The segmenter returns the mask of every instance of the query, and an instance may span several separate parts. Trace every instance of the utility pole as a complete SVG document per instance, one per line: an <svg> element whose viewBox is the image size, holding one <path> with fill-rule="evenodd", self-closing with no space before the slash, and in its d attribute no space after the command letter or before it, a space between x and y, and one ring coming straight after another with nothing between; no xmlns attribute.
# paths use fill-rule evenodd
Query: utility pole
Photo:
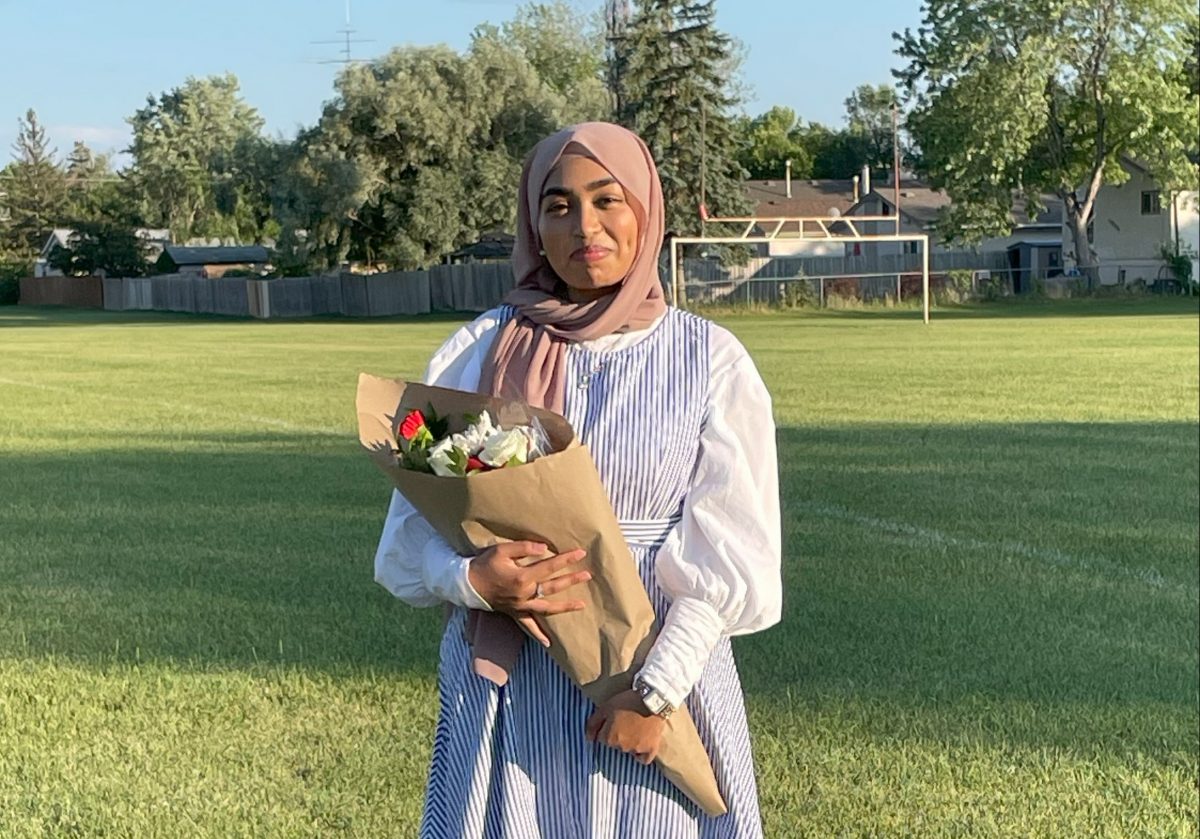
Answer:
<svg viewBox="0 0 1200 839"><path fill-rule="evenodd" d="M898 237L901 232L900 202L901 198L900 189L900 154L898 138L898 109L897 104L894 100L891 107L893 142L893 169L894 191L895 233ZM896 300L898 304L901 300L902 288L901 274L896 274ZM903 262L903 251L897 265Z"/></svg>
<svg viewBox="0 0 1200 839"><path fill-rule="evenodd" d="M894 198L894 204L896 213L895 220L895 231L897 235L901 233L900 214L900 151L898 139L898 107L894 101L891 107L892 117L893 147Z"/></svg>

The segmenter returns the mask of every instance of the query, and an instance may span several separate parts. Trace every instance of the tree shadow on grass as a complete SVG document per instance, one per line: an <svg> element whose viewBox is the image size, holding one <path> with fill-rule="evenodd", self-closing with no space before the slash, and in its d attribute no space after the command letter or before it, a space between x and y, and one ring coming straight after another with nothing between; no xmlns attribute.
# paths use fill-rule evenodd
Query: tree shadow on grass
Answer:
<svg viewBox="0 0 1200 839"><path fill-rule="evenodd" d="M239 667L273 661L317 670L402 669L431 675L436 666L436 643L443 622L440 609L409 609L373 582L373 555L391 492L386 481L348 441L310 435L256 433L189 441L144 433L140 450L98 450L46 456L5 456L0 473L0 496L10 501L0 511L0 601L6 604L0 628L0 655L61 658L102 663L117 660L168 660L186 666Z"/></svg>
<svg viewBox="0 0 1200 839"><path fill-rule="evenodd" d="M879 739L917 735L947 741L1014 740L1033 746L1059 745L1082 750L1168 752L1196 746L1200 589L1196 521L1200 513L1200 442L1195 423L1051 423L938 427L888 425L779 430L785 521L785 611L779 627L737 641L747 692L767 708L817 710L851 705L876 709L865 722Z"/></svg>
<svg viewBox="0 0 1200 839"><path fill-rule="evenodd" d="M1149 296L1145 297L1053 300L1015 298L986 303L938 306L931 310L931 320L965 320L1137 317L1194 315L1200 312L1200 298L1176 296ZM897 308L865 308L855 309L825 310L822 314L853 320L921 320L922 314L919 309Z"/></svg>
<svg viewBox="0 0 1200 839"><path fill-rule="evenodd" d="M736 641L748 696L756 708L818 707L839 699L897 711L873 716L882 737L928 710L932 737L948 740L981 736L1089 748L1112 733L1055 723L1056 708L1092 708L1109 720L1127 720L1121 709L1157 707L1176 720L1197 707L1198 570L1196 532L1199 447L1194 423L1049 423L938 427L892 425L779 429L785 522L784 615L781 626ZM217 435L183 451L176 437L145 432L139 448L4 456L0 472L0 618L0 657L52 657L98 665L137 660L200 668L249 668L271 663L330 673L367 670L434 674L441 611L408 609L373 582L372 558L391 490L366 459L345 440L287 434ZM1039 720L988 735L970 715L937 716L936 709L974 704L1033 708ZM1154 743L1160 721L1148 719L1129 728L1128 749Z"/></svg>

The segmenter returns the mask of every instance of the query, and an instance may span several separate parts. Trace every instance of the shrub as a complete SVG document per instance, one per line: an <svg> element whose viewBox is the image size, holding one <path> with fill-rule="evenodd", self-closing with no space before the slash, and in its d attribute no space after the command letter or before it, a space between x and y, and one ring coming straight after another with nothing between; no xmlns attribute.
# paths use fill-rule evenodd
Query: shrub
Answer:
<svg viewBox="0 0 1200 839"><path fill-rule="evenodd" d="M0 305L16 305L19 300L19 282L21 278L32 276L32 264L25 262L10 262L0 261Z"/></svg>
<svg viewBox="0 0 1200 839"><path fill-rule="evenodd" d="M19 301L19 294L20 288L18 279L6 277L0 277L0 306L7 305L16 305Z"/></svg>
<svg viewBox="0 0 1200 839"><path fill-rule="evenodd" d="M798 279L785 283L780 296L780 307L792 309L796 308L815 307L819 305L819 296L808 281L803 279Z"/></svg>

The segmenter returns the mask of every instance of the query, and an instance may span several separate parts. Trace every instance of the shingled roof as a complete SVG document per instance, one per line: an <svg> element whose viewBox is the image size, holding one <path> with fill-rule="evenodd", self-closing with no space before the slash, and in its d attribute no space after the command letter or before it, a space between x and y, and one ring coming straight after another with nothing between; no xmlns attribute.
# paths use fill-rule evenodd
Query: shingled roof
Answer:
<svg viewBox="0 0 1200 839"><path fill-rule="evenodd" d="M793 179L790 199L787 195L787 185L785 180L749 180L744 183L744 189L754 208L753 212L758 218L775 217L828 217L842 214L854 204L854 186L851 180L803 180Z"/></svg>
<svg viewBox="0 0 1200 839"><path fill-rule="evenodd" d="M269 261L269 254L266 248L260 245L203 247L172 246L165 247L165 252L177 266L196 265L225 265L232 264L265 263Z"/></svg>

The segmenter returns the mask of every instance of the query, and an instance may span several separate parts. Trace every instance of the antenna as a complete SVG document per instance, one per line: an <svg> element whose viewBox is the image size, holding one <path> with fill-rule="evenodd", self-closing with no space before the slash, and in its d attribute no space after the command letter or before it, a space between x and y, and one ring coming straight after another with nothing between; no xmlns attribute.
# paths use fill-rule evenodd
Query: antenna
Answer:
<svg viewBox="0 0 1200 839"><path fill-rule="evenodd" d="M344 28L336 31L343 37L336 40L327 40L311 41L310 43L316 45L331 45L336 44L341 46L341 58L322 60L315 63L324 64L340 64L347 65L363 59L353 59L351 48L352 44L372 43L374 39L357 39L352 37L358 32L351 26L351 0L345 0L345 24Z"/></svg>

